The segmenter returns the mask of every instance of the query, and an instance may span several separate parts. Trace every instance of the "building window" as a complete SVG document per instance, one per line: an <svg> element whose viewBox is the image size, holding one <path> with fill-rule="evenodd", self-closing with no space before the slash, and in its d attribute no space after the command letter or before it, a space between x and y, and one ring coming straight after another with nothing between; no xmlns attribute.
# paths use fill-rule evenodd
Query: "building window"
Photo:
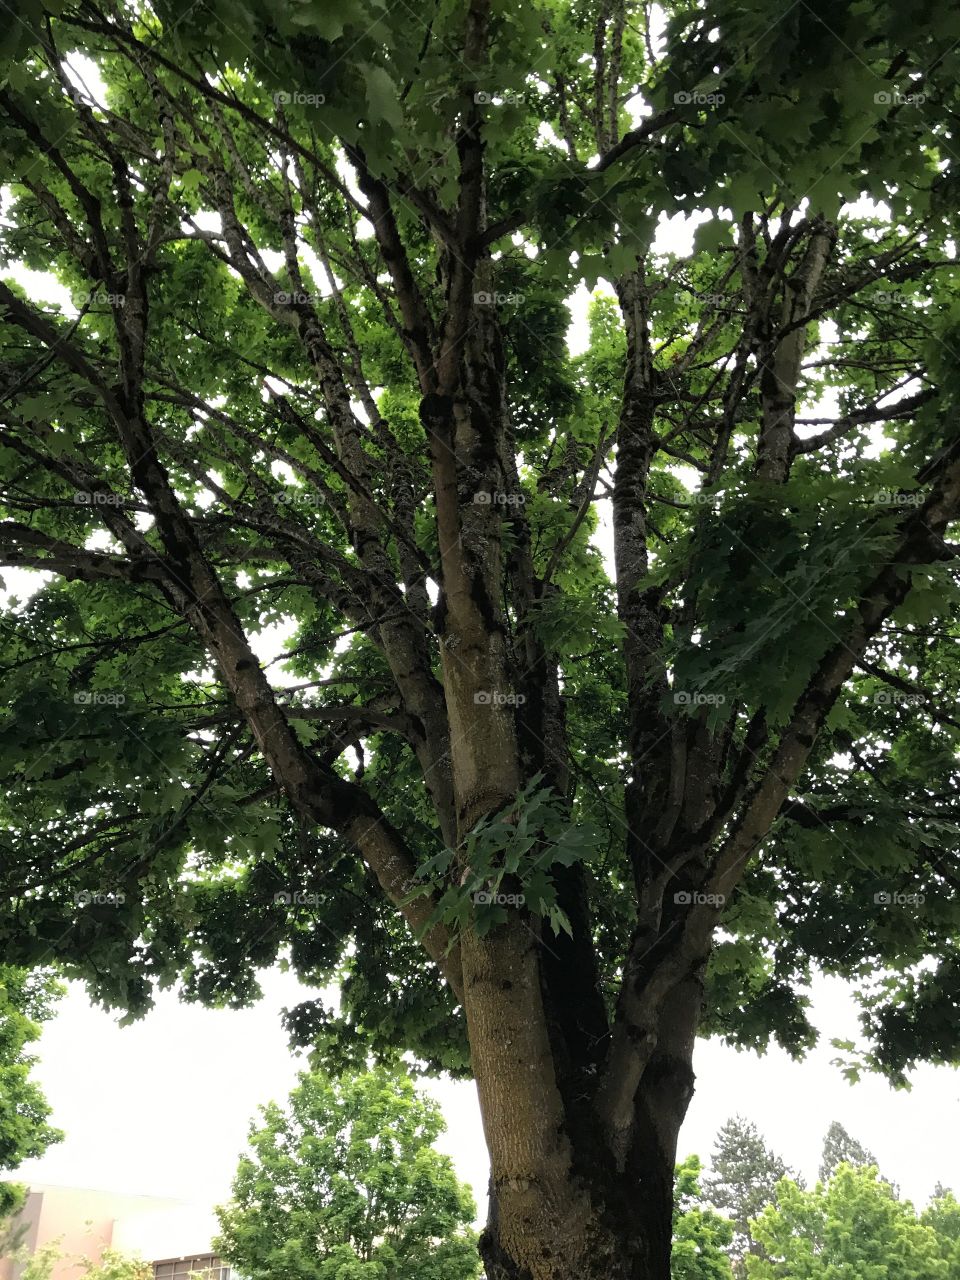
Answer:
<svg viewBox="0 0 960 1280"><path fill-rule="evenodd" d="M231 1280L231 1268L214 1255L208 1254L197 1256L165 1260L154 1263L154 1280Z"/></svg>

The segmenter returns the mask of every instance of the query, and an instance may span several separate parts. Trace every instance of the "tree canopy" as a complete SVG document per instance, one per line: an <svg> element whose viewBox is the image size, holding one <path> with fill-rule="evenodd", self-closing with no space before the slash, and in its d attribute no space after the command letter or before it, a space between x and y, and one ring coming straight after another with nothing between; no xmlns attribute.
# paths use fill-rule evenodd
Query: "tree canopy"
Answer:
<svg viewBox="0 0 960 1280"><path fill-rule="evenodd" d="M855 1138L851 1136L840 1122L832 1121L825 1135L818 1175L821 1182L828 1182L840 1164L847 1164L854 1167L876 1166L877 1162L874 1156Z"/></svg>
<svg viewBox="0 0 960 1280"><path fill-rule="evenodd" d="M142 1011L152 984L184 973L190 996L245 1000L282 946L312 979L347 967L346 1006L378 1049L402 1040L429 1060L463 1066L462 1022L345 846L304 824L269 770L273 760L191 621L180 616L155 485L162 483L182 536L198 546L244 633L290 624L283 686L253 670L241 700L277 707L289 753L309 752L348 815L375 807L409 838L408 875L449 838L433 647L441 619L428 600L438 547L413 376L409 298L383 275L396 234L432 333L451 265L442 205L453 198L437 165L447 61L427 61L405 95L411 34L396 14L365 79L363 40L340 66L335 114L298 99L327 84L303 62L362 23L361 7L350 21L303 12L284 56L265 63L223 28L219 87L193 81L205 34L180 22L173 46L155 22L91 8L9 33L21 61L8 69L3 143L13 182L3 231L7 261L56 273L80 305L31 303L21 286L5 283L4 559L55 575L5 622L4 801L12 856L4 941L15 956L68 959L104 999ZM588 869L600 963L611 987L635 911L622 895L624 790L644 786L661 810L664 793L623 767L618 744L627 694L622 641L654 606L669 686L649 676L644 731L708 737L723 746L707 795L731 823L771 751L785 755L815 705L820 731L776 823L730 904L711 964L710 1024L739 1043L810 1044L802 987L811 967L879 980L862 984L870 1061L897 1075L918 1056L952 1056L956 905L946 848L955 839L953 681L954 568L940 536L956 386L948 119L952 53L936 63L926 105L873 103L867 132L832 165L825 187L888 202L830 225L792 207L790 194L711 111L667 107L649 146L625 133L622 163L583 164L596 142L571 70L584 35L525 5L523 14L497 13L495 59L504 94L539 39L555 77L484 108L490 231L521 471L496 510L498 533L543 584L523 623L562 666L569 774L578 821L601 826ZM644 250L659 212L710 210L690 253L656 254L642 288L657 341L651 373L663 425L649 463L650 562L624 591L637 615L617 618L608 571L592 543L595 471L608 461L627 350L615 302L595 300L585 354L566 355L567 297L595 243L595 269L619 280L609 254ZM838 102L832 123L790 108L769 120L758 47L725 95L757 147L788 146L792 182L806 190L842 131L866 127L843 94L889 83L884 16L849 5L864 66L832 39L808 50L814 19L778 24L781 57L797 57ZM763 343L792 274L821 347L801 372L799 398L837 397L832 423L790 438L782 485L754 474ZM658 102L703 59L707 22L676 15L664 55L651 64L633 39L622 53ZM117 371L136 382L150 454L121 429ZM423 155L423 191L406 191L397 149L399 112ZM73 49L97 64L108 94L101 106L66 66ZM864 628L867 651L822 685L848 626ZM911 37L933 55L952 39L941 12ZM336 1016L313 1008L296 1019L310 1036L336 1033ZM551 864L541 857L530 904L553 902ZM732 51L758 13L720 14ZM358 115L383 127L361 152L345 121ZM335 172L342 153L367 189L362 201ZM684 185L675 167L699 161L716 171ZM619 200L652 210L644 237ZM348 744L363 743L362 783L346 762ZM314 893L317 902L277 905L276 894ZM562 148L532 127L546 116L562 141ZM251 5L240 24L249 32L267 19ZM418 929L426 914L416 898L403 911ZM557 189L580 191L571 220Z"/></svg>
<svg viewBox="0 0 960 1280"><path fill-rule="evenodd" d="M671 1263L671 1280L731 1280L734 1274L728 1253L734 1237L734 1227L730 1221L702 1203L701 1164L699 1157L691 1155L677 1168L674 1192L675 1196L674 1235Z"/></svg>
<svg viewBox="0 0 960 1280"><path fill-rule="evenodd" d="M803 1190L787 1178L778 1186L775 1203L763 1210L752 1228L764 1247L764 1257L747 1257L747 1275L753 1280L898 1280L947 1280L954 1272L957 1255L955 1234L938 1232L937 1226L955 1218L957 1204L949 1194L934 1202L930 1209L918 1217L910 1202L898 1200L889 1183L879 1177L875 1167L841 1164L827 1184L818 1182L812 1190Z"/></svg>
<svg viewBox="0 0 960 1280"><path fill-rule="evenodd" d="M104 1248L96 1260L86 1255L70 1256L62 1252L59 1241L53 1241L36 1248L32 1253L23 1247L12 1255L18 1265L17 1280L51 1280L55 1272L60 1271L65 1264L84 1280L150 1280L154 1273L153 1266L139 1258L125 1254L110 1247Z"/></svg>
<svg viewBox="0 0 960 1280"><path fill-rule="evenodd" d="M772 1280L935 1280L953 1276L960 1256L960 1206L952 1192L938 1182L927 1206L918 1214L910 1202L901 1200L896 1185L880 1175L874 1159L836 1120L827 1131L819 1180L811 1191L791 1172L770 1175L787 1167L766 1146L755 1125L738 1116L721 1127L709 1177L700 1178L700 1158L692 1156L677 1168L674 1277L741 1276Z"/></svg>
<svg viewBox="0 0 960 1280"><path fill-rule="evenodd" d="M718 1133L710 1163L710 1173L703 1180L704 1194L711 1204L728 1215L733 1224L732 1253L738 1274L745 1274L745 1255L761 1249L752 1233L752 1221L773 1198L776 1187L783 1178L794 1176L782 1159L767 1146L756 1125L740 1116L734 1116L723 1125Z"/></svg>
<svg viewBox="0 0 960 1280"><path fill-rule="evenodd" d="M41 1156L49 1145L62 1139L63 1134L48 1123L51 1110L31 1072L37 1060L29 1048L39 1038L43 1022L51 1017L60 986L48 973L32 974L3 965L0 969L0 1171L14 1171L24 1160ZM7 1218L20 1204L23 1190L13 1183L0 1182L0 1220Z"/></svg>
<svg viewBox="0 0 960 1280"><path fill-rule="evenodd" d="M437 1105L417 1092L406 1075L381 1069L333 1080L317 1073L302 1073L285 1107L273 1102L262 1108L262 1123L250 1125L249 1153L242 1157L232 1187L232 1202L218 1211L222 1234L215 1247L248 1280L476 1280L480 1269L472 1223L476 1209L469 1191L456 1180L449 1159L432 1146L444 1127Z"/></svg>

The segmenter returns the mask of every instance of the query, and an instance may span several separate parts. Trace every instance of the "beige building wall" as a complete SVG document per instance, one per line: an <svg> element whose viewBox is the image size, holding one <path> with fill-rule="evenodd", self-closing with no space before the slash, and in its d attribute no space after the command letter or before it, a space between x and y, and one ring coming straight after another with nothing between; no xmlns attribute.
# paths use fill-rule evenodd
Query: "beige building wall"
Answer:
<svg viewBox="0 0 960 1280"><path fill-rule="evenodd" d="M48 1243L58 1243L58 1249L64 1256L54 1269L53 1280L81 1280L83 1269L74 1259L79 1255L99 1262L104 1246L114 1245L114 1227L117 1219L168 1213L182 1208L181 1201L48 1185L38 1185L31 1189L19 1220L28 1224L23 1246L31 1253ZM17 1280L23 1267L9 1258L0 1260L0 1280Z"/></svg>

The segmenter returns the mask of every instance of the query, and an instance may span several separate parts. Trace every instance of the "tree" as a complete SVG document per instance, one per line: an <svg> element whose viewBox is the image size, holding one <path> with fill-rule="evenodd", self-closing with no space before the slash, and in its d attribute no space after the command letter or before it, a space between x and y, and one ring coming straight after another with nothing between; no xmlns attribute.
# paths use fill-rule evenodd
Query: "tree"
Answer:
<svg viewBox="0 0 960 1280"><path fill-rule="evenodd" d="M37 1060L27 1048L40 1037L42 1023L52 1016L54 1002L62 989L49 975L34 975L3 965L0 969L0 1170L14 1170L26 1159L38 1157L52 1144L62 1139L62 1133L47 1123L51 1110L39 1087L29 1076ZM0 1182L0 1220L7 1219L21 1207L24 1189L12 1183Z"/></svg>
<svg viewBox="0 0 960 1280"><path fill-rule="evenodd" d="M702 1204L703 1195L700 1184L701 1163L698 1156L690 1156L677 1167L674 1190L675 1205L671 1267L671 1280L731 1280L733 1273L727 1251L733 1241L733 1228L728 1220Z"/></svg>
<svg viewBox="0 0 960 1280"><path fill-rule="evenodd" d="M751 1222L774 1197L775 1189L782 1178L794 1176L782 1159L767 1147L755 1124L736 1115L726 1122L719 1131L711 1161L711 1172L704 1180L704 1192L713 1205L727 1212L733 1223L733 1255L736 1274L745 1275L745 1254L758 1252L759 1248L751 1233Z"/></svg>
<svg viewBox="0 0 960 1280"><path fill-rule="evenodd" d="M747 1258L747 1275L753 1280L902 1280L950 1280L949 1241L938 1236L933 1224L917 1217L911 1203L898 1200L889 1184L878 1177L876 1167L855 1167L842 1163L828 1184L819 1183L807 1192L788 1179L778 1186L776 1203L765 1208L753 1225L754 1233L764 1246L764 1256Z"/></svg>
<svg viewBox="0 0 960 1280"><path fill-rule="evenodd" d="M83 1268L84 1280L152 1280L153 1268L151 1264L137 1257L132 1257L110 1247L104 1249L98 1262L94 1263L89 1260L81 1259L80 1264Z"/></svg>
<svg viewBox="0 0 960 1280"><path fill-rule="evenodd" d="M20 1220L19 1213L26 1199L28 1189L21 1184L5 1183L0 1185L0 1195L7 1207L3 1216L0 1220L0 1258L5 1258L15 1253L22 1248L29 1225Z"/></svg>
<svg viewBox="0 0 960 1280"><path fill-rule="evenodd" d="M438 1105L417 1093L406 1075L381 1069L334 1080L317 1073L302 1073L285 1109L273 1103L261 1108L263 1123L250 1129L250 1153L242 1157L232 1187L232 1203L218 1211L222 1234L214 1246L248 1280L473 1280L478 1276L476 1237L470 1228L476 1209L469 1191L455 1178L449 1158L438 1153L432 1145L444 1128Z"/></svg>
<svg viewBox="0 0 960 1280"><path fill-rule="evenodd" d="M124 1254L117 1250L109 1247L103 1249L98 1262L83 1256L76 1256L70 1259L72 1267L80 1272L84 1280L150 1280L153 1275L153 1266L141 1259ZM58 1266L65 1259L57 1242L49 1242L31 1253L22 1250L16 1257L19 1263L18 1280L50 1280Z"/></svg>
<svg viewBox="0 0 960 1280"><path fill-rule="evenodd" d="M137 1016L162 982L215 1005L254 1000L257 970L283 958L315 986L341 982L339 1007L306 1001L289 1016L293 1033L333 1069L412 1054L423 1070L475 1075L495 1187L482 1251L491 1280L663 1280L669 1273L676 1139L693 1089L692 1050L697 1031L760 1050L772 1039L799 1056L814 1042L805 996L814 966L852 980L864 1017L847 1069L875 1068L900 1082L916 1060L957 1060L956 791L958 408L955 136L960 78L960 13L920 0L883 5L710 0L699 6L466 0L417 11L372 0L339 3L25 0L3 36L0 143L10 179L0 234L4 258L0 561L36 576L0 631L4 854L0 939L12 964L59 963L103 1002ZM568 352L569 299L600 281L582 353ZM661 223L696 224L692 246L654 241ZM50 273L72 296L53 295L14 267Z"/></svg>
<svg viewBox="0 0 960 1280"><path fill-rule="evenodd" d="M825 1136L818 1174L820 1181L825 1183L830 1180L841 1163L845 1163L855 1167L859 1167L878 1164L875 1157L857 1140L851 1136L839 1122L832 1121Z"/></svg>
<svg viewBox="0 0 960 1280"><path fill-rule="evenodd" d="M943 1253L948 1262L948 1275L960 1274L960 1205L952 1191L938 1183L929 1204L921 1216L921 1221L936 1233Z"/></svg>

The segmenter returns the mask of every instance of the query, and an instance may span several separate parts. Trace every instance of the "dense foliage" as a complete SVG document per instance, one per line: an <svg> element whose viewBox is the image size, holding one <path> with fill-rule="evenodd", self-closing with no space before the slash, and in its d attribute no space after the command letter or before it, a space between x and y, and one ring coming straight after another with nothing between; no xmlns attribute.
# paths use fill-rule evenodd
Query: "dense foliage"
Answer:
<svg viewBox="0 0 960 1280"><path fill-rule="evenodd" d="M297 1029L352 1054L401 1042L454 1069L466 1063L457 1023L389 907L370 893L348 849L302 824L272 790L269 775L197 638L163 598L154 518L103 415L101 397L119 353L124 236L136 235L150 298L144 410L181 503L251 636L279 623L295 628L279 694L301 743L345 773L344 746L363 742L363 781L414 845L418 865L439 842L375 624L390 606L345 535L352 465L336 458L322 395L283 295L309 294L350 391L371 415L355 432L394 574L408 583L392 607L423 612L437 546L414 387L364 210L336 176L333 130L360 113L376 127L362 154L385 173L399 164L376 147L443 147L446 59L428 61L411 92L387 93L420 38L394 12L387 55L374 56L368 33L336 67L336 109L282 102L284 89L331 88L302 65L314 42L353 42L365 18L297 13L298 38L205 95L182 67L168 67L155 23L125 31L118 12L64 14L55 43L19 24L8 35L21 60L6 73L4 150L12 174L4 230L6 261L56 273L74 298L20 311L28 294L11 282L3 440L7 560L59 573L3 624L5 817L10 845L6 946L23 959L67 958L105 999L142 1010L152 983L184 972L191 997L249 1000L257 971L285 948L313 981L341 973L358 1040L319 1006L298 1011ZM585 354L566 355L567 290L589 267L616 278L608 254L642 250L659 212L713 208L688 253L654 252L647 272L662 426L650 482L651 583L665 620L664 657L685 700L658 709L673 733L716 732L731 713L728 774L762 725L777 738L847 609L928 490L917 478L924 457L952 440L956 312L947 134L954 54L946 15L912 17L934 63L923 108L872 103L884 61L880 14L849 5L857 48L877 48L865 67L844 53L842 30L812 50L801 10L777 29L779 58L801 58L805 102L827 94L837 109L817 122L794 103L772 116L762 96L764 45L736 63L723 114L701 110L657 147L595 173L535 133L544 117L586 157L592 144L575 83L575 18L562 18L536 58L521 51L540 31L535 7L497 17L496 90L513 96L485 112L492 225L523 190L522 243L493 242L521 473L517 492L538 574L549 577L530 622L562 664L574 806L604 829L587 867L600 960L611 984L630 923L621 857L624 675L608 571L592 544L591 473L608 458L623 379L625 340L613 301L595 300ZM785 812L729 908L711 967L710 1024L741 1044L775 1036L797 1052L812 1040L801 991L811 963L860 979L871 1062L897 1074L917 1056L951 1057L956 909L948 852L956 838L952 653L953 565L912 569L913 590L868 644ZM785 166L794 190L808 190L834 146L824 194L868 192L886 205L844 210L815 299L800 398L839 405L830 425L799 437L788 487L774 496L751 473L760 397L752 322L760 280L772 296L804 256L818 225L772 177ZM702 46L678 13L662 58L648 67L632 38L624 51L658 102L673 84L694 84ZM395 210L430 307L439 302L444 253L424 231L431 221L411 194ZM65 62L70 47L95 60L108 86L102 109ZM234 248L204 213L228 202L238 222ZM251 40L221 27L222 57L246 62ZM570 231L540 228L566 208L556 186L581 210ZM423 177L432 202L447 201L450 178L434 166ZM517 69L554 63L552 82L526 89ZM130 212L115 203L116 164L128 172ZM756 13L723 18L745 45ZM284 228L292 213L303 263L295 268ZM193 61L208 33L203 34L178 26ZM511 540L519 506L504 506L504 539ZM758 136L733 137L732 113ZM317 900L278 906L278 892Z"/></svg>
<svg viewBox="0 0 960 1280"><path fill-rule="evenodd" d="M786 1179L778 1186L775 1203L765 1209L754 1224L754 1233L764 1247L764 1257L747 1256L747 1275L753 1280L948 1280L957 1273L958 1254L956 1230L957 1202L948 1192L939 1197L919 1217L909 1202L898 1200L889 1184L878 1176L876 1167L841 1164L827 1185L819 1182L809 1191Z"/></svg>
<svg viewBox="0 0 960 1280"><path fill-rule="evenodd" d="M703 1203L703 1192L701 1186L701 1164L699 1157L691 1156L677 1167L674 1191L675 1201L671 1263L671 1280L732 1280L734 1273L731 1266L730 1249L734 1239L734 1226L730 1220Z"/></svg>
<svg viewBox="0 0 960 1280"><path fill-rule="evenodd" d="M927 1207L919 1215L910 1202L901 1200L896 1185L880 1175L872 1155L835 1120L826 1131L819 1179L811 1190L769 1148L754 1124L737 1115L720 1128L708 1175L701 1177L699 1158L691 1157L678 1168L673 1280L710 1280L714 1277L744 1277L762 1280L952 1280L960 1260L960 1206L952 1192L938 1183Z"/></svg>
<svg viewBox="0 0 960 1280"><path fill-rule="evenodd" d="M127 1255L110 1247L105 1247L97 1260L85 1255L70 1256L63 1253L59 1243L55 1241L41 1246L32 1252L22 1249L14 1256L18 1264L17 1280L51 1280L55 1274L62 1274L65 1265L81 1280L150 1280L154 1273L154 1267L141 1259Z"/></svg>
<svg viewBox="0 0 960 1280"><path fill-rule="evenodd" d="M51 1017L60 986L47 974L32 975L3 965L0 969L0 1171L14 1171L24 1160L40 1156L49 1145L60 1140L63 1134L48 1123L50 1109L38 1085L30 1076L37 1059L29 1048L39 1037L43 1022ZM20 1203L23 1191L13 1183L0 1182L0 1219L7 1217Z"/></svg>
<svg viewBox="0 0 960 1280"><path fill-rule="evenodd" d="M262 1123L251 1125L249 1153L242 1157L233 1183L231 1203L219 1211L222 1235L215 1247L246 1280L473 1280L478 1276L476 1237L470 1228L476 1209L468 1190L457 1182L449 1160L432 1146L444 1128L437 1105L417 1093L404 1075L378 1070L333 1081L320 1074L302 1074L285 1107L272 1103L262 1108Z"/></svg>
<svg viewBox="0 0 960 1280"><path fill-rule="evenodd" d="M824 1141L818 1176L821 1182L825 1183L830 1180L840 1164L847 1164L853 1167L860 1167L878 1164L873 1155L855 1138L851 1136L840 1122L834 1120L828 1128Z"/></svg>
<svg viewBox="0 0 960 1280"><path fill-rule="evenodd" d="M718 1133L710 1164L710 1173L703 1181L704 1193L713 1205L728 1215L733 1224L732 1254L737 1275L745 1274L745 1254L759 1252L760 1246L753 1236L751 1222L773 1198L775 1188L782 1178L794 1175L782 1159L767 1146L756 1125L739 1116L734 1116L723 1125Z"/></svg>

